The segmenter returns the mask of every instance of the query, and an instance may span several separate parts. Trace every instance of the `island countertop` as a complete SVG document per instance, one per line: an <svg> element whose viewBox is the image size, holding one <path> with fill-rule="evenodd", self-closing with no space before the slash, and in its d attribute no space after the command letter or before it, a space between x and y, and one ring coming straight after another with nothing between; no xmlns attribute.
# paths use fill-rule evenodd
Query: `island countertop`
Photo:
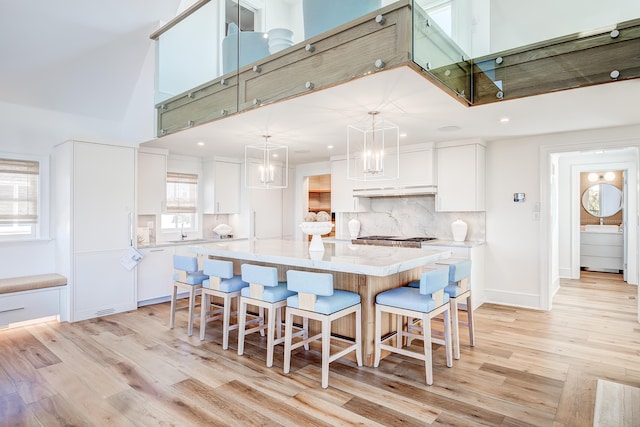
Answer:
<svg viewBox="0 0 640 427"><path fill-rule="evenodd" d="M423 266L427 264L450 256L450 251L424 248L408 248L366 245L354 245L346 242L324 243L324 252L309 252L309 242L289 240L267 239L265 240L253 240L214 242L203 243L189 246L190 251L202 255L230 258L249 261L276 264L320 270L384 277Z"/></svg>

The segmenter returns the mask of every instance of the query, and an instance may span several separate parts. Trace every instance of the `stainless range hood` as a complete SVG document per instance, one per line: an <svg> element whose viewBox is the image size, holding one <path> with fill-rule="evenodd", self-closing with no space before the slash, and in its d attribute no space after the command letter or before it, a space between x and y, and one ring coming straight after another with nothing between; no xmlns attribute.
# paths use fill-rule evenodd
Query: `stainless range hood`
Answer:
<svg viewBox="0 0 640 427"><path fill-rule="evenodd" d="M391 186L385 187L353 189L353 197L365 197L369 198L376 197L399 197L408 196L431 195L435 195L437 192L437 186L433 185L420 185L416 186Z"/></svg>

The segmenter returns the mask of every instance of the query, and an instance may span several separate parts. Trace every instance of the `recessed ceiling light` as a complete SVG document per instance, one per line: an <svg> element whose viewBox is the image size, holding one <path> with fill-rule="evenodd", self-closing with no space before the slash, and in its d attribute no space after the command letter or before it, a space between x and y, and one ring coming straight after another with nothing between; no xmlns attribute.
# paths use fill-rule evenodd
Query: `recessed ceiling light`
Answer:
<svg viewBox="0 0 640 427"><path fill-rule="evenodd" d="M405 132L401 133L398 135L401 137L406 137L407 135L407 133L403 133Z"/></svg>
<svg viewBox="0 0 640 427"><path fill-rule="evenodd" d="M507 123L511 120L507 117L504 117L500 118L500 123Z"/></svg>
<svg viewBox="0 0 640 427"><path fill-rule="evenodd" d="M328 149L332 149L335 147L332 145L328 145L327 147Z"/></svg>
<svg viewBox="0 0 640 427"><path fill-rule="evenodd" d="M206 145L205 144L203 141L199 141L198 143L197 141L197 145L201 147Z"/></svg>
<svg viewBox="0 0 640 427"><path fill-rule="evenodd" d="M457 131L461 129L459 126L452 125L450 126L444 126L437 129L439 131L446 132L450 132Z"/></svg>

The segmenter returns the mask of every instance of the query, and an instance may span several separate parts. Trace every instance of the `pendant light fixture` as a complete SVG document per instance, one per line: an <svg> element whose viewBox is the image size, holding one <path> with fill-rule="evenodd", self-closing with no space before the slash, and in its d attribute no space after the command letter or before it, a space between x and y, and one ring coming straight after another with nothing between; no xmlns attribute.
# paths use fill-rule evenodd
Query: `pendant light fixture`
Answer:
<svg viewBox="0 0 640 427"><path fill-rule="evenodd" d="M269 189L286 188L288 185L288 147L284 145L276 144L269 141L270 135L263 135L264 141L265 142L253 145L249 145L245 147L245 185L247 188L264 189Z"/></svg>
<svg viewBox="0 0 640 427"><path fill-rule="evenodd" d="M381 118L378 111L369 111L367 119L363 124L348 125L347 154L347 177L352 180L367 181L377 181L397 179L399 175L399 128L394 124Z"/></svg>

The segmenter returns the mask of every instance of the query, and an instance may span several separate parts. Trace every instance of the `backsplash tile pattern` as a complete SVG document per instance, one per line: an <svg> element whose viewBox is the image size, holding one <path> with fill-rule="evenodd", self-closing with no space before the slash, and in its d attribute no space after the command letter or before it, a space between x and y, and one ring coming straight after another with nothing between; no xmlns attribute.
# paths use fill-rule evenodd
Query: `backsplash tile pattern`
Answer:
<svg viewBox="0 0 640 427"><path fill-rule="evenodd" d="M415 196L413 197L387 197L371 199L370 211L362 213L348 213L336 214L336 238L349 238L347 224L350 219L355 218L361 222L360 236L377 235L405 236L409 237L420 236L432 236L444 240L452 240L451 224L458 219L467 222L468 228L466 240L471 241L485 241L486 236L485 223L485 212L435 212L435 196Z"/></svg>

